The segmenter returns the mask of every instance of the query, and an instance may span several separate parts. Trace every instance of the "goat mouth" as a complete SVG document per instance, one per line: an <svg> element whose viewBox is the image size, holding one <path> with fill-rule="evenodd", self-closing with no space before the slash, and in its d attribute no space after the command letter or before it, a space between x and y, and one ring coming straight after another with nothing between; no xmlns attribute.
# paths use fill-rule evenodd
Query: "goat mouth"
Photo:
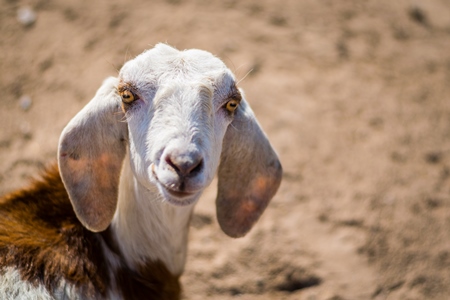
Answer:
<svg viewBox="0 0 450 300"><path fill-rule="evenodd" d="M191 192L177 190L170 188L161 182L158 177L155 170L155 166L153 164L152 167L152 171L154 178L159 186L161 192L165 197L168 202L174 204L174 205L183 206L188 205L194 202L195 202L198 197L195 196L199 194L199 191Z"/></svg>
<svg viewBox="0 0 450 300"><path fill-rule="evenodd" d="M166 187L165 186L165 191L166 189L167 193L176 198L181 198L179 199L191 197L195 195L196 193L180 191L173 190Z"/></svg>
<svg viewBox="0 0 450 300"><path fill-rule="evenodd" d="M161 186L163 191L162 194L163 194L166 201L171 204L177 206L187 206L192 204L196 202L198 198L198 192L196 193L185 192L175 191L171 189L169 189L163 186Z"/></svg>

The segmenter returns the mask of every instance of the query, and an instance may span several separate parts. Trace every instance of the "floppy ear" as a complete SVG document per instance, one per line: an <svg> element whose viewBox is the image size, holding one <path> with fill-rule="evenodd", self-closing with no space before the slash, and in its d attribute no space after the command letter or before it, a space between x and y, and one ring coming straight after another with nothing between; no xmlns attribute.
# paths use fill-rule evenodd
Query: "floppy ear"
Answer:
<svg viewBox="0 0 450 300"><path fill-rule="evenodd" d="M112 77L105 80L93 99L72 119L62 132L59 143L58 158L60 173L75 212L81 223L90 230L96 232L105 230L109 225L115 212L117 203L119 178L122 164L126 151L127 127L126 123L120 122L121 100L116 88L118 83L117 79Z"/></svg>
<svg viewBox="0 0 450 300"><path fill-rule="evenodd" d="M282 168L278 158L271 145L261 128L247 102L243 99L235 113L234 119L228 128L224 138L221 159L218 174L218 193L216 201L217 218L222 230L231 237L240 237L245 235L259 218L276 192L281 182Z"/></svg>

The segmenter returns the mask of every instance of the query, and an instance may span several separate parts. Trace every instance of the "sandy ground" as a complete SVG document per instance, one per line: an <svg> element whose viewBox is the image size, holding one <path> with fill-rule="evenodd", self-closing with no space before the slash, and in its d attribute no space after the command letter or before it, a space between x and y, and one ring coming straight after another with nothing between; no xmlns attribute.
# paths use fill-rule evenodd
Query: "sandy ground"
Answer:
<svg viewBox="0 0 450 300"><path fill-rule="evenodd" d="M218 54L240 79L253 70L240 84L260 121L278 152L285 170L282 186L261 220L247 237L233 241L220 232L214 213L214 186L207 192L197 207L190 234L190 250L183 282L185 299L450 299L450 2L445 0L409 1L254 0L196 1L179 0L133 1L104 0L28 1L2 0L0 8L0 104L0 194L19 188L44 165L54 161L59 134L70 118L86 104L105 77L116 74L124 62L159 42L166 42L180 49L199 48ZM27 6L35 12L36 20L28 26L17 21L17 10Z"/></svg>

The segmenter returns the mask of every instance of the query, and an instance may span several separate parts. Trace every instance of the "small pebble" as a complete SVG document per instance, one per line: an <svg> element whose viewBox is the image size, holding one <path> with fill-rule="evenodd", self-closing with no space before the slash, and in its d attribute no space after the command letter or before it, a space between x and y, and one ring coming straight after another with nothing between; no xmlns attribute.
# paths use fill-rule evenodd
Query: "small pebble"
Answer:
<svg viewBox="0 0 450 300"><path fill-rule="evenodd" d="M17 14L17 20L23 25L27 27L32 25L35 23L36 19L36 13L29 7L22 7L18 9Z"/></svg>
<svg viewBox="0 0 450 300"><path fill-rule="evenodd" d="M30 108L32 104L32 98L27 95L23 95L19 100L19 104L23 111L28 111Z"/></svg>
<svg viewBox="0 0 450 300"><path fill-rule="evenodd" d="M32 135L31 125L27 122L22 122L19 127L20 131L25 139L31 139Z"/></svg>

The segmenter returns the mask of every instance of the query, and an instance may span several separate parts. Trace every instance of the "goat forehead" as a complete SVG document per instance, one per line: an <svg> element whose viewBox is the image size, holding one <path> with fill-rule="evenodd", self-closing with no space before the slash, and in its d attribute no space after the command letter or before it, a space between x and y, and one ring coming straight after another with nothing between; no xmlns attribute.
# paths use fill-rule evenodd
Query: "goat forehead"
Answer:
<svg viewBox="0 0 450 300"><path fill-rule="evenodd" d="M212 111L213 102L212 104L214 91L213 87L210 85L197 82L179 82L161 86L153 101L154 103L154 109L158 112L164 111L165 108L170 107L165 113L171 117L182 116L189 119L202 117L198 114L205 114L209 115Z"/></svg>
<svg viewBox="0 0 450 300"><path fill-rule="evenodd" d="M159 44L154 48L146 51L124 65L121 71L121 76L124 81L142 81L159 83L174 79L195 80L200 80L203 78L207 78L212 81L219 79L226 73L230 73L228 69L222 61L208 52L200 50L194 49L184 51L180 51L163 44Z"/></svg>

